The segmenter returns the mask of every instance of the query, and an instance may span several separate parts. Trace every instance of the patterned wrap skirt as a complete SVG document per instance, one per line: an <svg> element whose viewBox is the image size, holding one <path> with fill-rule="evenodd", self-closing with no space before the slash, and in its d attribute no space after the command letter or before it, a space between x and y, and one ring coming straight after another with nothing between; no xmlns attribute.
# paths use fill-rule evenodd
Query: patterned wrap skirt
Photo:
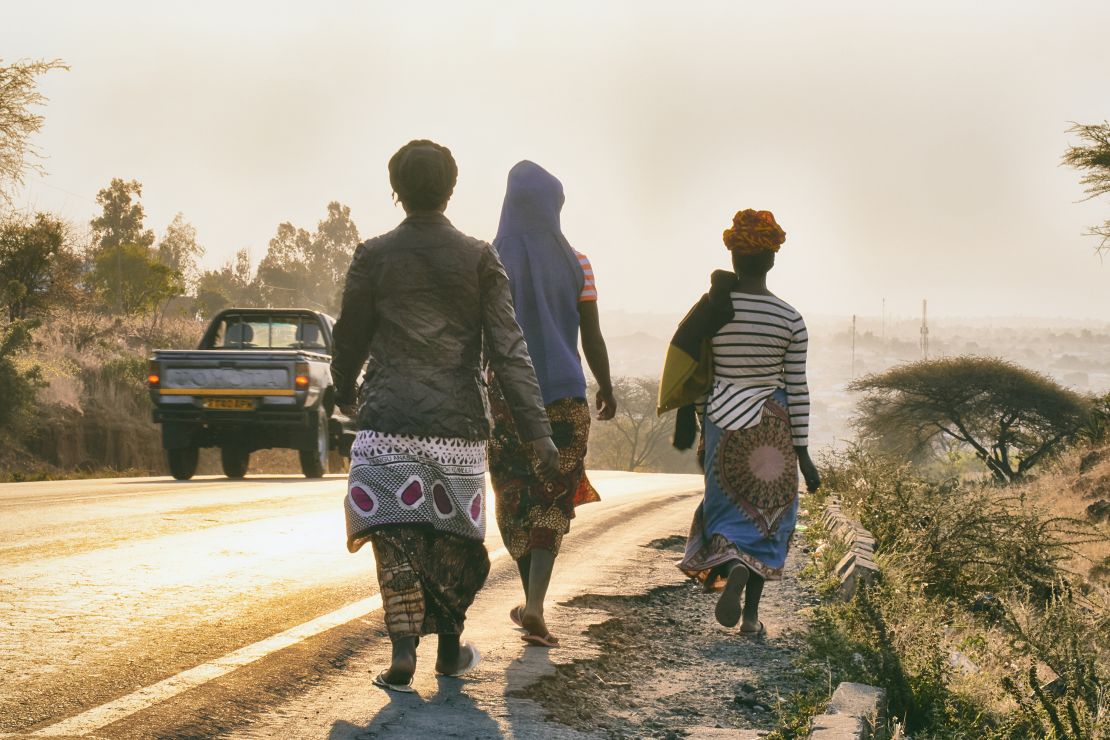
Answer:
<svg viewBox="0 0 1110 740"><path fill-rule="evenodd" d="M348 549L353 553L369 540L374 550L386 624L391 637L406 637L424 634L461 634L467 610L487 578L491 563L484 545L486 441L384 434L370 430L359 431L353 446L345 507Z"/></svg>
<svg viewBox="0 0 1110 740"><path fill-rule="evenodd" d="M729 561L739 561L767 580L780 580L797 519L798 501L798 471L785 395L779 389L764 404L760 422L756 426L738 430L723 430L706 418L704 425L705 459L705 495L694 516L684 556L678 567L689 576L701 580L707 589L721 588Z"/></svg>
<svg viewBox="0 0 1110 740"><path fill-rule="evenodd" d="M495 494L497 523L506 547L512 557L518 560L535 549L549 550L557 556L564 535L568 532L577 506L601 500L586 475L585 462L591 419L588 403L582 398L559 399L545 407L552 427L552 439L559 451L559 478L554 481L545 481L536 472L537 462L531 445L520 441L509 410L497 383L492 382L490 397L495 429L489 443L490 472Z"/></svg>

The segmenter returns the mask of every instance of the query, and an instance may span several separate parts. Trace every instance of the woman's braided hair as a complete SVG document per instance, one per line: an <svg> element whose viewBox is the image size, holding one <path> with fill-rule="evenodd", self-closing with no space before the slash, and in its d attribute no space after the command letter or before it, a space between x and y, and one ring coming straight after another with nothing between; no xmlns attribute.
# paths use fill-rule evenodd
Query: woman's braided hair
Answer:
<svg viewBox="0 0 1110 740"><path fill-rule="evenodd" d="M457 181L458 171L457 165L449 149L429 140L413 140L406 144L391 157L388 166L391 187L396 197L410 210L429 210L439 208L449 200Z"/></svg>

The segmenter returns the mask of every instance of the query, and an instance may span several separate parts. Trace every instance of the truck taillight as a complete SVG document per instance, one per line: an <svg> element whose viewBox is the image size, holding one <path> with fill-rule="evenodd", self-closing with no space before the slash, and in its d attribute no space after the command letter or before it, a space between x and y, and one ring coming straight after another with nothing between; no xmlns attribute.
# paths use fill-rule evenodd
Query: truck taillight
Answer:
<svg viewBox="0 0 1110 740"><path fill-rule="evenodd" d="M309 365L305 362L296 362L295 367L294 384L297 390L304 390L308 388L310 383L309 372Z"/></svg>
<svg viewBox="0 0 1110 740"><path fill-rule="evenodd" d="M160 362L151 359L148 366L148 374L147 378L148 386L152 388L156 388L160 386L161 377L160 376Z"/></svg>

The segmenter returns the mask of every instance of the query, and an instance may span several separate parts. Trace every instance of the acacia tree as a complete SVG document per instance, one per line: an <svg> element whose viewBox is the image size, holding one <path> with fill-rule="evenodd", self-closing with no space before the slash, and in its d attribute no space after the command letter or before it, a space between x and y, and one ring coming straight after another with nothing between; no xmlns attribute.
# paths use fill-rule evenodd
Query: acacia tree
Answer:
<svg viewBox="0 0 1110 740"><path fill-rule="evenodd" d="M13 190L23 183L26 172L42 168L35 162L28 162L29 158L39 158L39 154L30 141L31 137L40 130L44 122L44 116L32 112L32 107L42 105L48 100L37 89L38 77L53 69L69 69L61 60L22 61L7 65L0 64L0 204L10 206Z"/></svg>
<svg viewBox="0 0 1110 740"><path fill-rule="evenodd" d="M1104 195L1110 194L1110 121L1092 125L1074 124L1069 131L1077 135L1082 143L1068 147L1063 159L1064 163L1084 173L1081 180L1089 199ZM1100 253L1110 247L1110 218L1102 224L1091 227L1089 234L1100 238L1100 243L1096 250Z"/></svg>
<svg viewBox="0 0 1110 740"><path fill-rule="evenodd" d="M966 356L913 363L854 381L848 389L868 394L861 400L855 424L865 440L894 452L910 454L934 444L945 437L970 447L998 482L1008 483L1020 478L1082 429L1090 408L1089 400L1047 377L1001 359Z"/></svg>

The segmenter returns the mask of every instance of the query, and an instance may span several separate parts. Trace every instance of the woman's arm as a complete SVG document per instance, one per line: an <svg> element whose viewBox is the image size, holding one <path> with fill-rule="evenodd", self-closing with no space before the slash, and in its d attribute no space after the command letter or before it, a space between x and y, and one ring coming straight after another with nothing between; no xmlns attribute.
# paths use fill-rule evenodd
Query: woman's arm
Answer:
<svg viewBox="0 0 1110 740"><path fill-rule="evenodd" d="M604 338L601 331L597 301L583 301L578 304L580 319L580 326L583 352L589 368L599 387L596 397L596 405L599 420L611 420L615 415L617 408L612 386L608 353Z"/></svg>
<svg viewBox="0 0 1110 740"><path fill-rule="evenodd" d="M344 287L340 314L333 329L333 349L331 367L332 380L336 391L336 403L347 416L357 416L355 382L360 368L367 361L375 320L372 291L370 284L371 273L369 265L368 252L362 244L356 250L348 271Z"/></svg>
<svg viewBox="0 0 1110 740"><path fill-rule="evenodd" d="M800 316L793 330L792 339L788 346L784 360L784 375L794 447L804 479L810 492L816 491L820 485L820 476L808 452L808 435L810 404L810 399L806 373L806 365L808 345L808 332Z"/></svg>

